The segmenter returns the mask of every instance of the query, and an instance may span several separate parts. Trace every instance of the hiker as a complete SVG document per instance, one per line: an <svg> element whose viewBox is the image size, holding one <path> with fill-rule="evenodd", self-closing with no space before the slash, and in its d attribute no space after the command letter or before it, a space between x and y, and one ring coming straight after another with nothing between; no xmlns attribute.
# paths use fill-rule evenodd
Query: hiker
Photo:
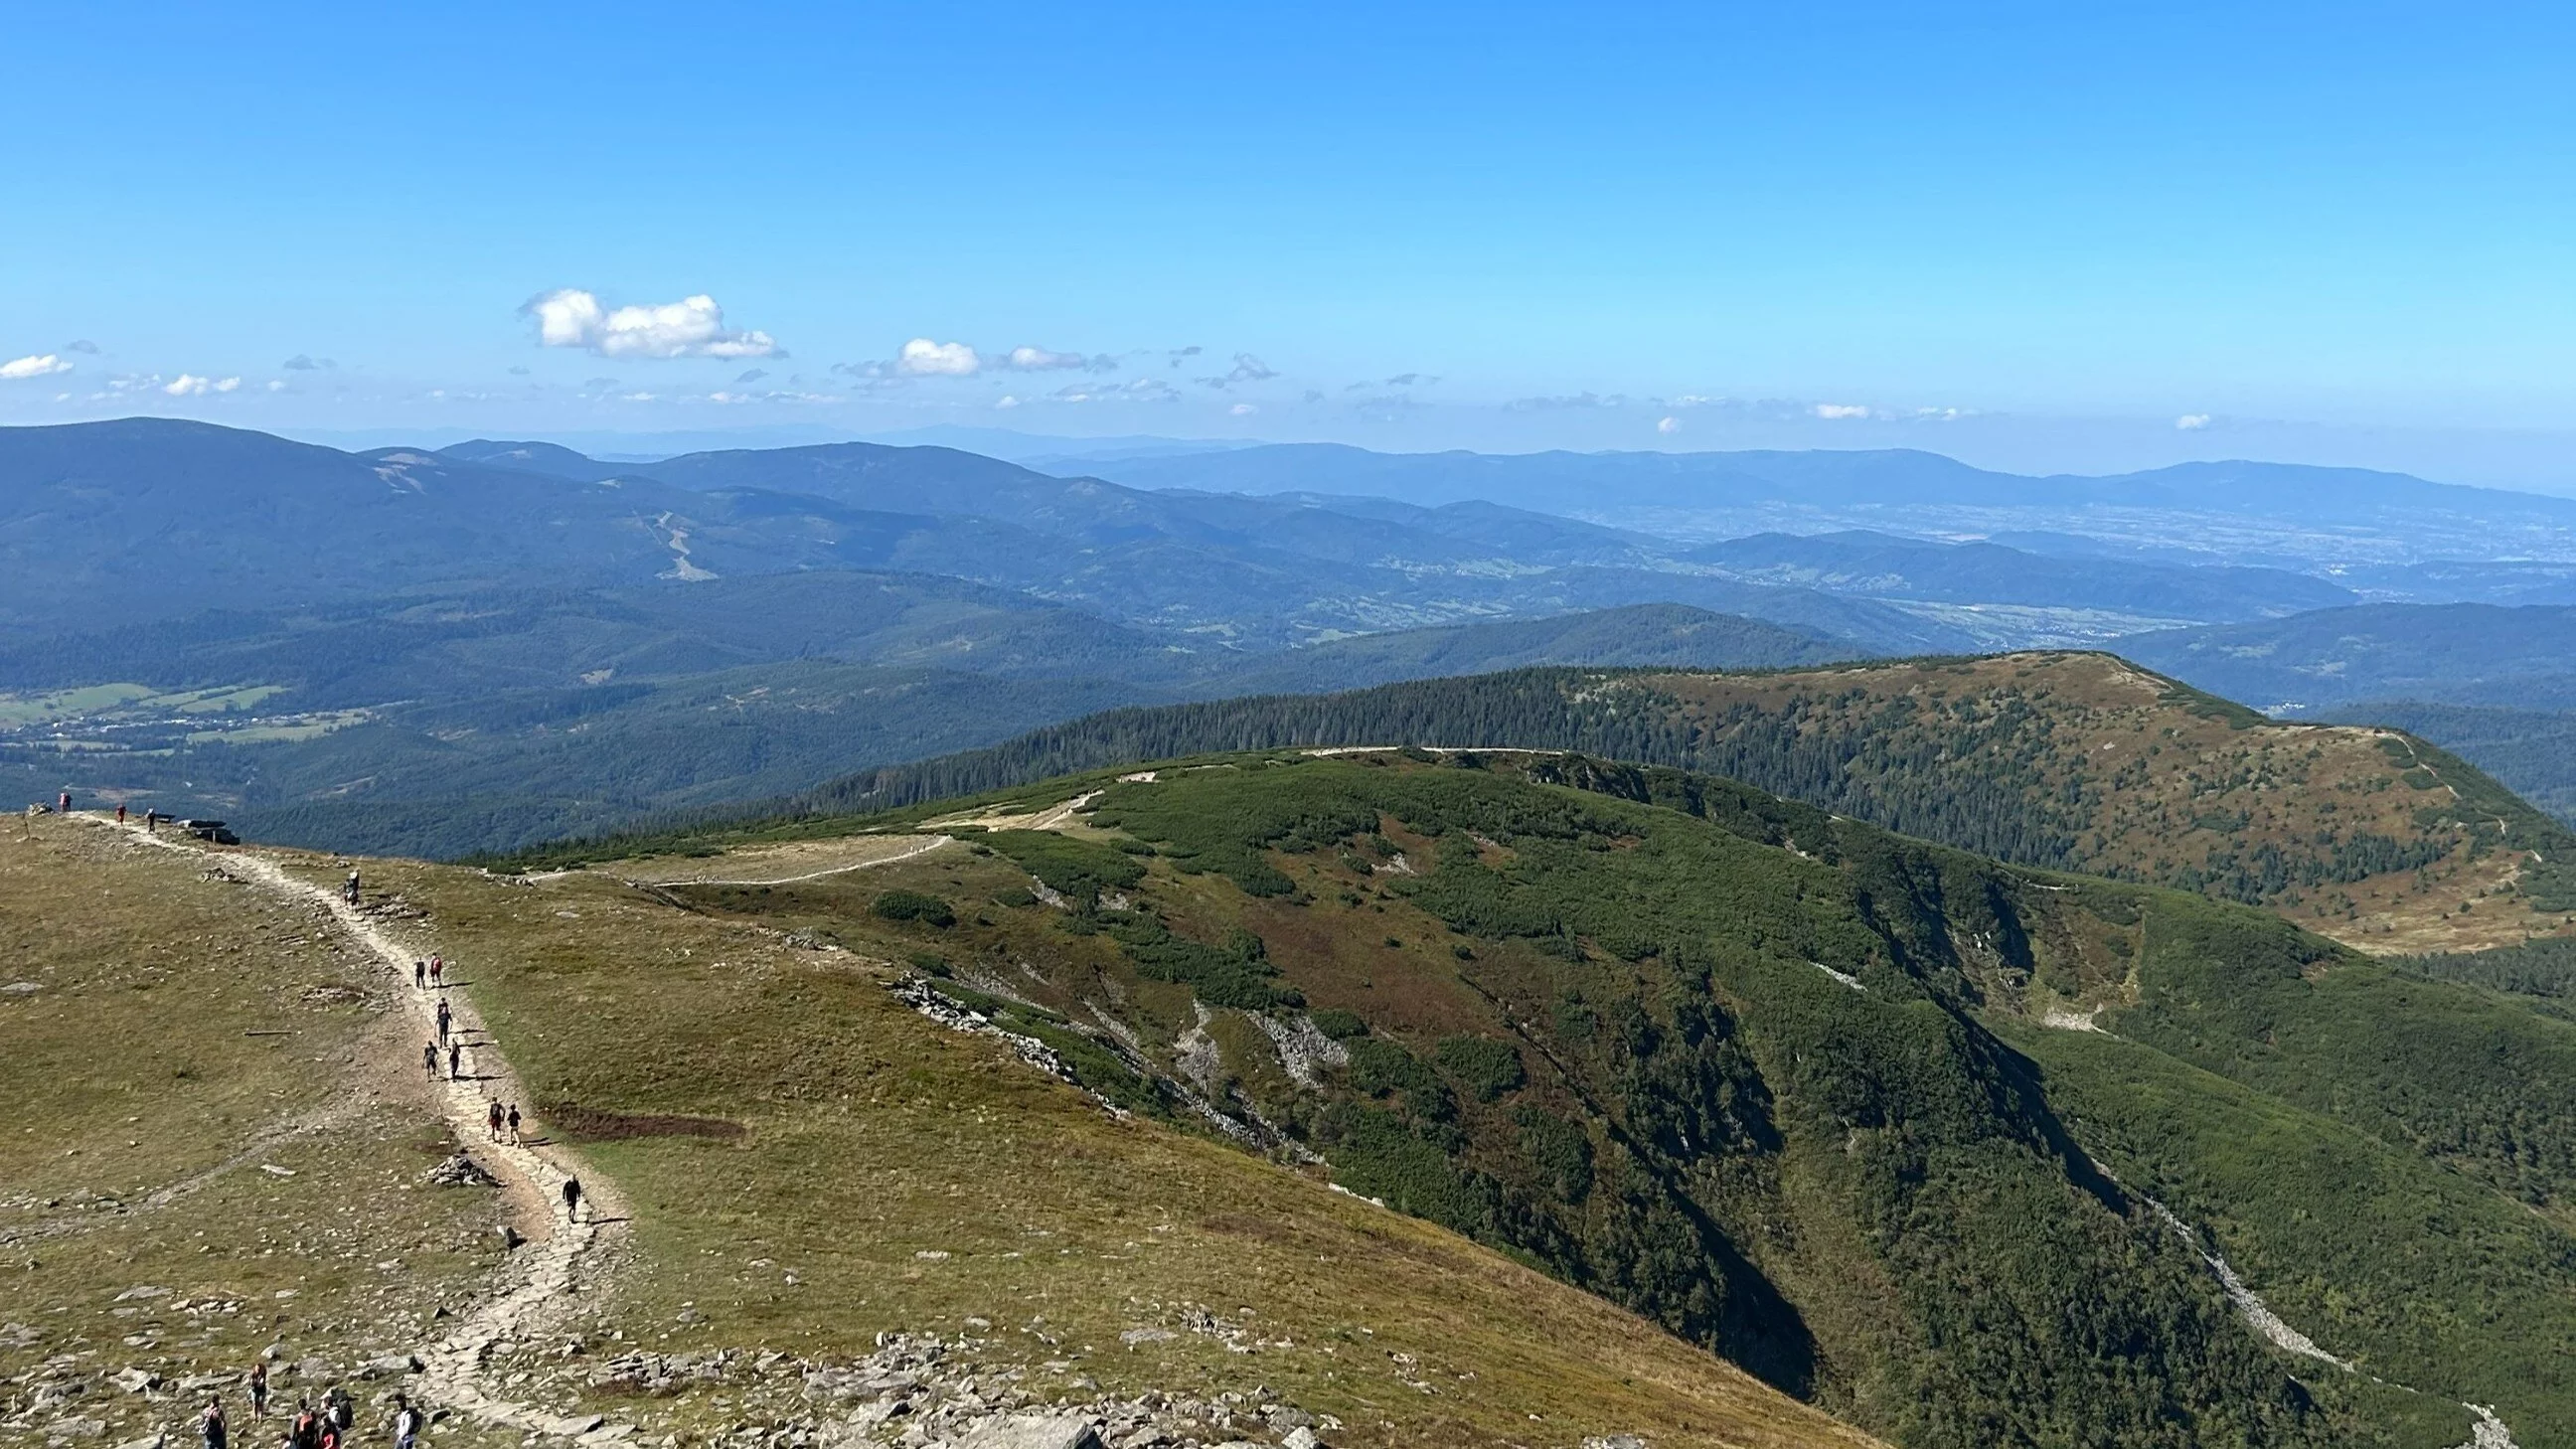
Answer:
<svg viewBox="0 0 2576 1449"><path fill-rule="evenodd" d="M120 802L116 808L115 817L117 824L121 826L127 823L127 806Z"/></svg>
<svg viewBox="0 0 2576 1449"><path fill-rule="evenodd" d="M202 1449L228 1449L228 1424L220 1396L210 1394L199 1421Z"/></svg>
<svg viewBox="0 0 2576 1449"><path fill-rule="evenodd" d="M430 981L433 986L443 989L443 957L434 954L430 959L429 968Z"/></svg>
<svg viewBox="0 0 2576 1449"><path fill-rule="evenodd" d="M360 872L352 867L347 877L344 892L347 903L354 906L360 903Z"/></svg>
<svg viewBox="0 0 2576 1449"><path fill-rule="evenodd" d="M416 958L414 965L414 977L416 989L425 989L427 981L427 966L425 961Z"/></svg>
<svg viewBox="0 0 2576 1449"><path fill-rule="evenodd" d="M511 1145L519 1145L521 1141L521 1127L522 1117L514 1102L509 1106L506 1116L509 1138Z"/></svg>
<svg viewBox="0 0 2576 1449"><path fill-rule="evenodd" d="M501 1142L504 1122L504 1111L502 1103L496 1099L489 1103L487 1112L488 1138L495 1143Z"/></svg>
<svg viewBox="0 0 2576 1449"><path fill-rule="evenodd" d="M246 1386L250 1399L254 1420L264 1418L269 1386L266 1361L255 1361L248 1377Z"/></svg>
<svg viewBox="0 0 2576 1449"><path fill-rule="evenodd" d="M59 793L58 808L58 813L68 815L71 810L71 793L66 789Z"/></svg>
<svg viewBox="0 0 2576 1449"><path fill-rule="evenodd" d="M582 1188L577 1178L567 1175L562 1188L562 1193L568 1220L577 1221L582 1192Z"/></svg>
<svg viewBox="0 0 2576 1449"><path fill-rule="evenodd" d="M422 1414L411 1406L406 1396L398 1393L394 1397L395 1411L392 1424L397 1449L416 1449L418 1436L423 1425Z"/></svg>
<svg viewBox="0 0 2576 1449"><path fill-rule="evenodd" d="M438 1004L436 1014L436 1026L438 1039L442 1044L450 1038L452 1014L448 1003L443 998Z"/></svg>
<svg viewBox="0 0 2576 1449"><path fill-rule="evenodd" d="M354 1425L354 1405L349 1395L341 1386L334 1384L327 1389L324 1400L324 1412L327 1425L344 1443L348 1432Z"/></svg>
<svg viewBox="0 0 2576 1449"><path fill-rule="evenodd" d="M296 1413L291 1421L286 1443L294 1449L320 1449L321 1429L320 1419L313 1409L309 1400L299 1399Z"/></svg>
<svg viewBox="0 0 2576 1449"><path fill-rule="evenodd" d="M424 1073L429 1080L436 1080L438 1073L437 1061L438 1057L438 1048L436 1042L424 1044L423 1051Z"/></svg>
<svg viewBox="0 0 2576 1449"><path fill-rule="evenodd" d="M461 1080L461 1041L451 1041L448 1050L448 1076L450 1081Z"/></svg>

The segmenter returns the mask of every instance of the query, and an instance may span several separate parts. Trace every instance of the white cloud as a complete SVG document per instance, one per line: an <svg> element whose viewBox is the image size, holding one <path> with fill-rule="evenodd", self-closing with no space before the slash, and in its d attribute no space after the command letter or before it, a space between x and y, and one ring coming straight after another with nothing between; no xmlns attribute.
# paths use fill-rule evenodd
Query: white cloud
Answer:
<svg viewBox="0 0 2576 1449"><path fill-rule="evenodd" d="M1677 416L1665 416L1656 423L1656 430L1660 435L1669 436L1676 434L1682 430L1682 422Z"/></svg>
<svg viewBox="0 0 2576 1449"><path fill-rule="evenodd" d="M1020 406L1020 400L1014 395L1004 394L993 405L995 409L1000 410L1014 409Z"/></svg>
<svg viewBox="0 0 2576 1449"><path fill-rule="evenodd" d="M536 321L540 346L581 348L598 356L670 359L687 357L748 358L784 355L770 335L757 330L733 330L725 327L721 309L711 296L699 294L675 303L607 308L594 293L566 287L534 297L519 310Z"/></svg>
<svg viewBox="0 0 2576 1449"><path fill-rule="evenodd" d="M963 376L973 375L982 368L982 360L972 346L959 342L940 343L927 338L916 338L904 343L897 360L897 369L910 375Z"/></svg>
<svg viewBox="0 0 2576 1449"><path fill-rule="evenodd" d="M1020 346L1012 349L996 366L1021 371L1076 370L1103 372L1115 370L1120 359L1106 354L1089 356L1079 353L1057 352L1034 346Z"/></svg>
<svg viewBox="0 0 2576 1449"><path fill-rule="evenodd" d="M2202 430L2208 427L2213 419L2207 414L2186 414L2176 418L2173 425L2177 430L2190 431Z"/></svg>
<svg viewBox="0 0 2576 1449"><path fill-rule="evenodd" d="M177 397L229 393L238 390L243 380L237 376L219 379L183 373L163 386L161 390L167 395Z"/></svg>
<svg viewBox="0 0 2576 1449"><path fill-rule="evenodd" d="M1871 416L1871 410L1865 405L1819 403L1812 406L1812 415L1819 419L1834 420L1866 419Z"/></svg>
<svg viewBox="0 0 2576 1449"><path fill-rule="evenodd" d="M288 385L283 381L272 379L265 384L265 390L273 393L285 391Z"/></svg>
<svg viewBox="0 0 2576 1449"><path fill-rule="evenodd" d="M1231 406L1228 411L1230 415L1239 417L1252 415L1260 411L1255 404L1239 402Z"/></svg>
<svg viewBox="0 0 2576 1449"><path fill-rule="evenodd" d="M1247 353L1234 354L1234 365L1225 375L1195 378L1196 382L1212 388L1223 389L1238 383L1267 381L1280 375L1255 355Z"/></svg>
<svg viewBox="0 0 2576 1449"><path fill-rule="evenodd" d="M0 364L0 380L19 380L70 372L74 366L60 359L55 353L25 356Z"/></svg>
<svg viewBox="0 0 2576 1449"><path fill-rule="evenodd" d="M1179 399L1179 393L1165 382L1155 378L1139 377L1122 384L1098 387L1075 384L1065 387L1050 395L1053 402L1072 403L1127 401L1140 402L1170 402Z"/></svg>

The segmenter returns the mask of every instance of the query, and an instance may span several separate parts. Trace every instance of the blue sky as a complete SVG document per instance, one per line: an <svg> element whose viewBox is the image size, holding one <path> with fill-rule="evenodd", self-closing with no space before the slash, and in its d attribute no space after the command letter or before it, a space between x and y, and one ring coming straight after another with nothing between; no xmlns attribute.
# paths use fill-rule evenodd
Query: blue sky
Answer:
<svg viewBox="0 0 2576 1449"><path fill-rule="evenodd" d="M2243 6L585 7L256 8L55 7L13 13L0 75L13 117L0 144L0 374L0 422L163 410L302 432L643 432L745 428L869 431L954 422L1038 432L1333 437L1382 446L1916 446L2057 467L2302 449L2494 481L2576 486L2575 22L2564 7ZM543 347L530 299L571 289L596 302ZM642 318L614 341L611 313L703 296L721 310ZM1008 369L1015 347L1089 365Z"/></svg>

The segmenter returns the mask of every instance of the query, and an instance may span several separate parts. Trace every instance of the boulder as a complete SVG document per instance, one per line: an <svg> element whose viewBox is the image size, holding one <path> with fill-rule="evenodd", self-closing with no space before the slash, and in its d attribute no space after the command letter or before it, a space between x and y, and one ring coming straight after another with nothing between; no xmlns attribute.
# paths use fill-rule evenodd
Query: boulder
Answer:
<svg viewBox="0 0 2576 1449"><path fill-rule="evenodd" d="M959 1442L962 1449L1106 1449L1092 1420L1081 1416L1025 1414L987 1422L968 1431Z"/></svg>
<svg viewBox="0 0 2576 1449"><path fill-rule="evenodd" d="M362 1379L402 1376L423 1371L425 1364L415 1355L404 1353L384 1355L364 1363L357 1369L357 1376Z"/></svg>

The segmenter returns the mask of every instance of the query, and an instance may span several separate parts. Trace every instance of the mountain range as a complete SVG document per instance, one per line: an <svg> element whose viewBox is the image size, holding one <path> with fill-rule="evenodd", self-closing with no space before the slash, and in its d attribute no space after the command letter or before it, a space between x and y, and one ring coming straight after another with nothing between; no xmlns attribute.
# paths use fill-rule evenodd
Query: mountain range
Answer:
<svg viewBox="0 0 2576 1449"><path fill-rule="evenodd" d="M2147 505L2410 519L2485 500L2415 480L2204 468L2128 480L2019 480L1912 453L1413 458L1326 450L1131 451L1102 465L1170 488L1061 476L950 448L841 444L604 460L543 442L487 441L351 453L200 424L137 419L0 433L0 768L38 796L63 786L177 798L189 811L257 819L297 840L443 853L504 848L656 814L792 792L821 778L987 744L1098 709L1256 693L1315 692L1548 663L1744 668L2103 641L2222 696L2266 706L2511 696L2522 709L2556 698L2557 608L2360 603L2393 587L2546 591L2549 564L2293 566L2239 562L2207 528L2186 548L2033 528L2002 542L1848 529L1714 539L1543 512L1521 504L1727 496L1889 507L2017 508L2058 497L2058 524L2132 518ZM2531 773L2542 751L2476 755L2553 801L2560 786Z"/></svg>

